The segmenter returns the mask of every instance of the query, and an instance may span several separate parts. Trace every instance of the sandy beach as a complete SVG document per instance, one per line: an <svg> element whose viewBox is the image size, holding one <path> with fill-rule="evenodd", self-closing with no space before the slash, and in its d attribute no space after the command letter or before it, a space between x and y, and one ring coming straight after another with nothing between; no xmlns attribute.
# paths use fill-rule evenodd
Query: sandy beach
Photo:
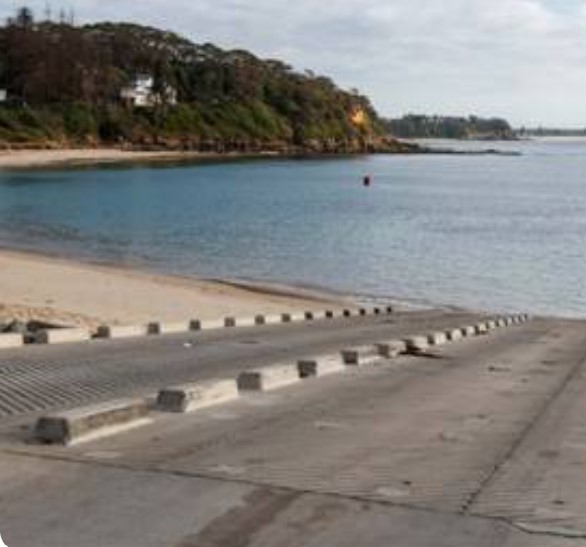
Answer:
<svg viewBox="0 0 586 547"><path fill-rule="evenodd" d="M58 165L86 165L106 163L137 162L145 161L147 162L183 160L202 160L220 158L228 158L254 156L251 154L243 154L227 153L223 154L191 151L182 152L178 151L135 151L112 148L96 148L94 149L67 149L45 150L6 150L0 151L0 169L19 169ZM255 154L255 156L274 155L267 152Z"/></svg>
<svg viewBox="0 0 586 547"><path fill-rule="evenodd" d="M229 315L251 316L257 313L280 313L288 311L318 310L326 307L337 309L344 305L343 299L307 291L295 292L256 286L249 289L232 284L187 278L151 274L129 269L83 263L33 254L0 250L0 322L7 319L36 320L65 325L85 326L93 328L102 323L125 324L144 323L150 321L180 321L194 318L215 319Z"/></svg>

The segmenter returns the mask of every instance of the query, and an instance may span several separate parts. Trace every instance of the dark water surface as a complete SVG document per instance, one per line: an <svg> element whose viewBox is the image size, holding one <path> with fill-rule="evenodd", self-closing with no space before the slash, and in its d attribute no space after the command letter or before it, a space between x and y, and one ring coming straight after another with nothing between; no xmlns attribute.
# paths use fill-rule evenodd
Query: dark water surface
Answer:
<svg viewBox="0 0 586 547"><path fill-rule="evenodd" d="M586 141L543 141L496 145L524 152L522 156L372 156L356 158L313 160L268 160L218 164L166 166L128 166L60 170L0 171L0 245L107 262L129 264L157 271L218 278L241 278L284 283L322 286L363 295L401 298L495 310L514 310L569 315L586 315ZM368 172L373 178L373 186L363 189L360 178Z"/></svg>

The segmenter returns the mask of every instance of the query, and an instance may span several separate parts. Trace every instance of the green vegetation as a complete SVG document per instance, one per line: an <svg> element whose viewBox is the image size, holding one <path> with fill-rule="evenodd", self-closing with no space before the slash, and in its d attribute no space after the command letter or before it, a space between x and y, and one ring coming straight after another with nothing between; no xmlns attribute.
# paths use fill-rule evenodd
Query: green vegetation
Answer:
<svg viewBox="0 0 586 547"><path fill-rule="evenodd" d="M342 91L329 78L294 71L291 67L277 60L262 60L247 51L225 51L210 44L198 45L173 33L127 23L104 23L77 27L63 17L60 22L44 21L36 22L30 10L23 8L0 29L0 87L8 91L8 100L0 108L0 144L7 146L21 145L56 146L115 144L131 146L211 150L339 151L388 150L401 146L393 140L385 138L385 127L367 98L354 91ZM150 76L149 104L140 106L124 97L124 90L132 89L140 75Z"/></svg>
<svg viewBox="0 0 586 547"><path fill-rule="evenodd" d="M387 120L383 123L391 134L400 138L436 138L459 139L484 139L488 140L499 139L515 139L515 134L508 122L504 119L496 118L485 119L473 116L467 118L461 117L427 116L423 115L408 115L398 119Z"/></svg>

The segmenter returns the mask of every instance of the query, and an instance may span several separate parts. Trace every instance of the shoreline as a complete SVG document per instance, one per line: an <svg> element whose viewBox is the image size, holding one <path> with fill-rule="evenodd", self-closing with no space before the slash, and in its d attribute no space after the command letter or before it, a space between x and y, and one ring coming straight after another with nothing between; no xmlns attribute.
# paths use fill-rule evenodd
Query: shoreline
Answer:
<svg viewBox="0 0 586 547"><path fill-rule="evenodd" d="M30 169L46 167L79 167L97 165L108 165L140 163L162 163L178 161L205 161L272 158L287 157L283 155L271 152L245 153L226 153L187 151L143 151L125 150L117 148L73 148L65 149L37 150L33 149L19 150L0 150L0 170L25 169Z"/></svg>
<svg viewBox="0 0 586 547"><path fill-rule="evenodd" d="M481 149L473 151L461 150L454 148L435 148L421 145L418 150L406 152L395 151L390 152L336 153L295 153L277 152L268 150L255 152L205 152L190 150L183 151L175 150L129 150L105 147L95 148L33 149L10 149L0 150L0 170L22 170L44 168L63 168L107 165L140 164L161 164L177 162L216 162L263 159L305 159L316 158L320 159L377 154L404 155L518 155L513 152L506 152L490 149Z"/></svg>
<svg viewBox="0 0 586 547"><path fill-rule="evenodd" d="M283 285L233 280L214 280L149 272L130 267L110 265L53 256L45 253L0 248L0 322L15 319L23 321L37 321L66 326L78 326L94 329L101 324L141 324L153 321L184 321L192 319L216 319L226 316L252 316L259 313L274 314L331 308L337 311L358 301L351 296Z"/></svg>

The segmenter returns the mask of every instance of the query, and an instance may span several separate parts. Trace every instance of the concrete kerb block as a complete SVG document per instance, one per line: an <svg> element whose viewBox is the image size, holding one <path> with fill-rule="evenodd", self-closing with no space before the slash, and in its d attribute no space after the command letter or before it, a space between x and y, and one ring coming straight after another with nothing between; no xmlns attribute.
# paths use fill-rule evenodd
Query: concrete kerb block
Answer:
<svg viewBox="0 0 586 547"><path fill-rule="evenodd" d="M24 338L23 334L19 333L2 333L0 336L0 348L11 348L20 347L24 345Z"/></svg>
<svg viewBox="0 0 586 547"><path fill-rule="evenodd" d="M119 339L126 338L139 337L148 335L148 325L103 325L97 328L97 338Z"/></svg>
<svg viewBox="0 0 586 547"><path fill-rule="evenodd" d="M234 379L216 379L166 388L159 391L157 399L157 408L162 411L167 412L183 413L190 412L233 400L238 398L239 394L237 384Z"/></svg>
<svg viewBox="0 0 586 547"><path fill-rule="evenodd" d="M44 416L38 419L35 429L35 438L43 443L69 445L92 440L150 423L147 404L145 400L139 399L134 400L126 399Z"/></svg>
<svg viewBox="0 0 586 547"><path fill-rule="evenodd" d="M363 346L361 347L344 349L340 352L342 361L346 365L357 366L361 366L373 363L380 360L381 356L378 351L376 346Z"/></svg>
<svg viewBox="0 0 586 547"><path fill-rule="evenodd" d="M427 336L419 335L407 338L404 340L408 353L419 353L424 351L428 349L429 345Z"/></svg>
<svg viewBox="0 0 586 547"><path fill-rule="evenodd" d="M486 322L487 328L490 330L494 330L497 326L495 321L494 320L490 320Z"/></svg>
<svg viewBox="0 0 586 547"><path fill-rule="evenodd" d="M446 337L449 341L454 342L459 340L463 338L464 335L462 329L450 329L445 332Z"/></svg>
<svg viewBox="0 0 586 547"><path fill-rule="evenodd" d="M185 333L191 330L196 330L191 328L191 322L164 323L156 322L152 322L147 325L147 331L149 335L157 335L170 334Z"/></svg>
<svg viewBox="0 0 586 547"><path fill-rule="evenodd" d="M475 325L475 331L477 335L483 335L488 333L488 329L486 323L479 323Z"/></svg>
<svg viewBox="0 0 586 547"><path fill-rule="evenodd" d="M265 324L278 324L282 322L282 318L281 315L274 314L264 315L265 319Z"/></svg>
<svg viewBox="0 0 586 547"><path fill-rule="evenodd" d="M298 368L296 364L279 364L263 368L245 371L239 374L237 381L238 390L244 392L267 391L290 385L301 380Z"/></svg>
<svg viewBox="0 0 586 547"><path fill-rule="evenodd" d="M80 328L63 328L61 329L45 329L36 333L34 337L34 342L40 344L49 344L70 343L87 341L91 339L91 334L88 329Z"/></svg>
<svg viewBox="0 0 586 547"><path fill-rule="evenodd" d="M462 327L462 329L461 329L464 336L469 337L469 336L473 336L476 334L476 330L475 326L471 325L467 325L469 326Z"/></svg>
<svg viewBox="0 0 586 547"><path fill-rule="evenodd" d="M297 364L299 375L302 379L313 377L317 377L329 374L336 373L346 370L346 367L339 354L326 354L313 358L309 358L297 361Z"/></svg>
<svg viewBox="0 0 586 547"><path fill-rule="evenodd" d="M443 332L436 332L428 334L427 339L428 337L428 343L431 345L442 345L446 343L447 341L447 337L445 333Z"/></svg>
<svg viewBox="0 0 586 547"><path fill-rule="evenodd" d="M401 340L390 340L392 341L381 343L377 343L375 346L379 355L387 359L391 359L396 357L407 352L407 346L405 342Z"/></svg>

